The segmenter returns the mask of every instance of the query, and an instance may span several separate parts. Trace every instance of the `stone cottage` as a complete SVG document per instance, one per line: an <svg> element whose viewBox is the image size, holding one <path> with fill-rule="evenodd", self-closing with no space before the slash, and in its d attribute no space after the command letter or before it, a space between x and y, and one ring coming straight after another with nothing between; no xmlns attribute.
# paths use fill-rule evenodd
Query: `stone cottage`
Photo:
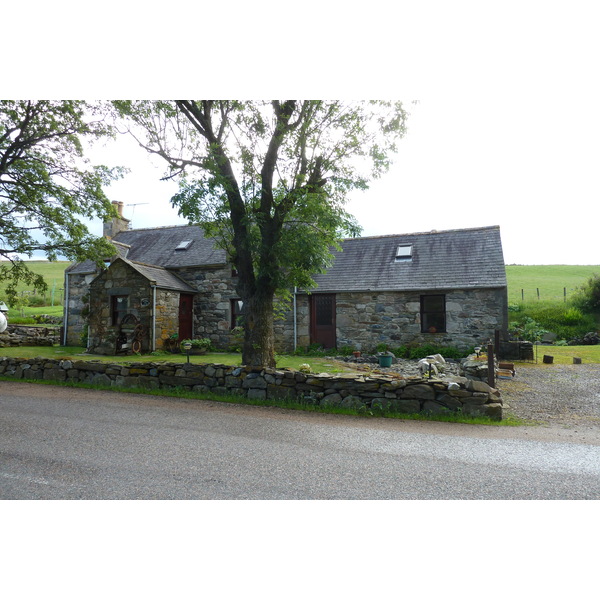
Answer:
<svg viewBox="0 0 600 600"><path fill-rule="evenodd" d="M429 343L467 347L486 343L498 329L504 339L507 328L507 287L499 226L468 229L346 239L327 273L315 276L317 287L309 293L296 289L287 313L275 322L277 351L285 352L314 343L327 348L347 346L368 351L383 342L393 347L411 343ZM119 203L119 216L105 225L104 232L118 250L102 271L89 261L73 265L65 272L65 310L64 345L78 345L84 337L90 352L107 354L162 349L183 339L209 337L216 348L228 349L232 340L231 330L243 317L243 306L236 292L236 274L223 252L196 226L180 226L133 230L129 228Z"/></svg>

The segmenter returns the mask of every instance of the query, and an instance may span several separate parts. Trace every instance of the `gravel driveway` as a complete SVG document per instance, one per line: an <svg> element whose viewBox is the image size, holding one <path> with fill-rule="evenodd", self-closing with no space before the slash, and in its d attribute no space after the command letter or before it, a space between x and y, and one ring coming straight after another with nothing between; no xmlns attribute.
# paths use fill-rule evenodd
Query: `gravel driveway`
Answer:
<svg viewBox="0 0 600 600"><path fill-rule="evenodd" d="M510 406L504 412L543 425L585 428L594 428L600 432L600 364L564 365L539 365L516 365L516 377L512 380L498 380L497 387L501 391L504 402Z"/></svg>

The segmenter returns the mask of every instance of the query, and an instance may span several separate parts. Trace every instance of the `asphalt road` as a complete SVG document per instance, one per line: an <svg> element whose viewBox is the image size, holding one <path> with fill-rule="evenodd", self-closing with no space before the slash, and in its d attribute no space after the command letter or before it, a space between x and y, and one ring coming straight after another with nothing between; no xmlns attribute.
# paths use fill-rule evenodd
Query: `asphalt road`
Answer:
<svg viewBox="0 0 600 600"><path fill-rule="evenodd" d="M151 396L140 396L12 382L0 382L0 499L492 499L600 499L600 437L578 439L576 433L565 429L492 427L345 417L205 402L188 402Z"/></svg>

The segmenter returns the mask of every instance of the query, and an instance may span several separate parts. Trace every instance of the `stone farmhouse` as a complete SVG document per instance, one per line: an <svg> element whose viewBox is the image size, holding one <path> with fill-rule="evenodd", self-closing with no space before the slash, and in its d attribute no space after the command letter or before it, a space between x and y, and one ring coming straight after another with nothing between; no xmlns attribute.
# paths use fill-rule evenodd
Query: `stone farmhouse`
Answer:
<svg viewBox="0 0 600 600"><path fill-rule="evenodd" d="M276 349L281 353L317 343L326 348L348 346L367 352L383 342L393 347L415 343L467 347L485 344L498 331L505 340L508 325L507 286L499 226L346 239L328 271L315 277L317 287L309 292L296 290L284 316L275 320ZM160 350L183 339L210 338L215 348L226 349L232 345L232 329L243 320L243 307L236 292L236 272L227 261L225 252L204 236L199 226L178 226L133 230L122 214L122 203L116 203L120 215L104 225L104 235L111 239L118 252L101 271L92 261L71 265L65 273L64 345L80 345L87 325L87 345L90 352L103 354Z"/></svg>

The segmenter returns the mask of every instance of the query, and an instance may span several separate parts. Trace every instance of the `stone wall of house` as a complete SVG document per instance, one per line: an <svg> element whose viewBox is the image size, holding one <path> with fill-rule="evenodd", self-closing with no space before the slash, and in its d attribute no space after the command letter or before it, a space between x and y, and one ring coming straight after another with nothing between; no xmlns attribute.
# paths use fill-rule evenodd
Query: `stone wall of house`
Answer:
<svg viewBox="0 0 600 600"><path fill-rule="evenodd" d="M210 364L139 363L117 364L81 360L13 359L0 357L0 375L18 379L40 379L130 387L140 386L149 389L176 388L219 394L227 394L259 399L286 399L324 406L337 406L367 409L379 407L407 414L423 412L435 413L457 411L473 416L486 416L498 420L502 419L503 406L500 393L483 382L456 377L451 380L432 380L417 378L405 378L377 375L366 376L353 374L339 375L303 373L287 369L267 369Z"/></svg>
<svg viewBox="0 0 600 600"><path fill-rule="evenodd" d="M150 331L152 320L152 290L146 278L124 263L119 263L112 266L109 277L107 270L95 279L90 286L90 301L89 334L88 348L90 352L99 354L110 355L115 353L117 337L119 333L119 326L111 326L111 301L113 295L129 295L129 305L128 312L138 318L145 328L141 351L148 351L151 343Z"/></svg>
<svg viewBox="0 0 600 600"><path fill-rule="evenodd" d="M65 324L66 338L66 345L73 346L85 345L85 340L82 339L87 321L86 314L89 309L88 303L89 293L89 286L91 282L97 275L97 273L83 274L71 274L65 273L65 287L68 291L63 322Z"/></svg>
<svg viewBox="0 0 600 600"><path fill-rule="evenodd" d="M190 268L177 270L177 274L199 292L194 299L194 338L210 338L213 346L218 349L227 349L232 342L231 335L231 300L238 297L235 287L238 279L232 273L231 266L214 268L194 269Z"/></svg>
<svg viewBox="0 0 600 600"><path fill-rule="evenodd" d="M421 333L420 298L422 292L357 292L336 294L337 347L349 346L359 350L370 351L383 342L394 347L412 344L424 344L429 343L441 346L455 346L466 349L470 347L484 344L494 337L495 330L500 330L504 337L507 327L507 310L506 291L502 289L483 289L479 290L451 290L443 292L446 297L446 333ZM310 321L308 295L298 295L296 304L297 324L297 345L301 347L310 344L309 327ZM293 323L293 311L289 310L283 322L276 323L276 335L280 351L290 351L293 347L294 328Z"/></svg>
<svg viewBox="0 0 600 600"><path fill-rule="evenodd" d="M0 347L40 346L51 346L60 343L60 333L61 329L57 327L46 327L11 324L9 323L5 331L0 334Z"/></svg>
<svg viewBox="0 0 600 600"><path fill-rule="evenodd" d="M179 310L180 294L173 291L161 289L156 289L156 300L155 341L157 350L165 349L165 345L172 336L179 337ZM148 317L148 331L150 331L152 326L151 321L152 317L151 312Z"/></svg>

